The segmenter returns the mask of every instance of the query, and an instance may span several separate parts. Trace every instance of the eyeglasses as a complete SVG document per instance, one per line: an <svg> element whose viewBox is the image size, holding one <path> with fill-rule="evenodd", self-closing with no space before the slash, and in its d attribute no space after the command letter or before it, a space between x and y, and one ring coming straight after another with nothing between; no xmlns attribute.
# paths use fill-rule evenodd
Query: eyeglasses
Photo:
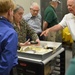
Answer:
<svg viewBox="0 0 75 75"><path fill-rule="evenodd" d="M32 11L35 12L39 12L39 10L35 10L31 8Z"/></svg>

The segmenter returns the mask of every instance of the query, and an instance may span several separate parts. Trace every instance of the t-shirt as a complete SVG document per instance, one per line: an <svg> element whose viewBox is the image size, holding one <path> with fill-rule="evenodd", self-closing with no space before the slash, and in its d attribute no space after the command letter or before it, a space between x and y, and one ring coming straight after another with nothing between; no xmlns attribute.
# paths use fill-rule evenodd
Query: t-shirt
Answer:
<svg viewBox="0 0 75 75"><path fill-rule="evenodd" d="M50 6L47 7L44 12L44 22L45 20L48 24L48 28L53 26L57 24L58 24L57 16L54 8L50 5Z"/></svg>

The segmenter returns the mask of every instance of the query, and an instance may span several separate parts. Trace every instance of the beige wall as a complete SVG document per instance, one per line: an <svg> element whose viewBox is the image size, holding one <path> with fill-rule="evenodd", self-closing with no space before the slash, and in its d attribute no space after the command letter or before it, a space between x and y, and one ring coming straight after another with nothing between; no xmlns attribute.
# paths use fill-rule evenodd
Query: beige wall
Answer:
<svg viewBox="0 0 75 75"><path fill-rule="evenodd" d="M23 6L24 10L25 10L24 14L26 14L30 11L29 10L31 3L35 1L36 2L40 5L40 0L13 0L17 3L15 4L19 4L19 5Z"/></svg>

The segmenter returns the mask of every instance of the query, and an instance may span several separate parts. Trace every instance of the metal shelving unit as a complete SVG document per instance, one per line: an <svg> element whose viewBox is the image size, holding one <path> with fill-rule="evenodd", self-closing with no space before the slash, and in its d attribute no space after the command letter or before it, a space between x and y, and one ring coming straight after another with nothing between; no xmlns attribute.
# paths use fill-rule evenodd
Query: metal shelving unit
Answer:
<svg viewBox="0 0 75 75"><path fill-rule="evenodd" d="M40 75L46 75L45 71L45 66L50 63L50 66L52 70L52 65L54 67L53 70L50 75L62 75L63 74L64 75L65 72L65 66L64 65L65 65L65 61L64 60L65 58L64 57L66 56L64 56L64 53L65 52L64 49L61 49L56 52L49 57L46 60L42 61L41 60L31 60L24 57L21 57L21 56L20 57L18 56L19 59L19 63L17 67L17 70L18 70L18 75L39 75L40 74ZM62 57L63 57L63 58ZM64 58L64 59L63 58ZM54 60L53 60L54 59ZM55 62L55 63L54 63ZM47 70L46 71L47 71Z"/></svg>

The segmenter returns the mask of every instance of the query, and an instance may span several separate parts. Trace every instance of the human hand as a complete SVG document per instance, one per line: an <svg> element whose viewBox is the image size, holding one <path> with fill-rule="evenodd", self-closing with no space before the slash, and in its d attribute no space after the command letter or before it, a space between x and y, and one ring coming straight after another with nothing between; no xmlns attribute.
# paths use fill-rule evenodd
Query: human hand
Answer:
<svg viewBox="0 0 75 75"><path fill-rule="evenodd" d="M39 45L40 44L40 40L38 39L36 39L36 43L37 41Z"/></svg>
<svg viewBox="0 0 75 75"><path fill-rule="evenodd" d="M46 29L46 30L42 32L40 36L45 35L43 36L48 36L49 30L50 29Z"/></svg>
<svg viewBox="0 0 75 75"><path fill-rule="evenodd" d="M30 39L29 39L24 43L20 43L20 46L25 46L30 45L30 41L29 43Z"/></svg>
<svg viewBox="0 0 75 75"><path fill-rule="evenodd" d="M37 39L34 41L29 42L32 44L30 45L34 44L35 45L39 45L40 44L40 40L38 39Z"/></svg>
<svg viewBox="0 0 75 75"><path fill-rule="evenodd" d="M26 45L24 46L30 45L30 41L29 43L30 39L28 39L24 44Z"/></svg>

